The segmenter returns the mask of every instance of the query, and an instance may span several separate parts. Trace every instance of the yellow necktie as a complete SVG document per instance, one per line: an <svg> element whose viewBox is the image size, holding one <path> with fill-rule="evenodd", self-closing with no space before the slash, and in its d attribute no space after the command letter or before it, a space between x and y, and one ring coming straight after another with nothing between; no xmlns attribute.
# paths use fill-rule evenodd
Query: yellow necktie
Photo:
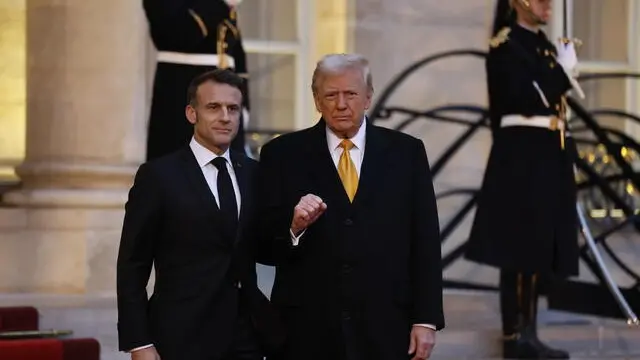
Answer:
<svg viewBox="0 0 640 360"><path fill-rule="evenodd" d="M338 163L338 172L346 192L351 202L353 202L358 186L358 175L354 164L351 159L349 151L355 145L348 139L343 139L340 144L343 150Z"/></svg>

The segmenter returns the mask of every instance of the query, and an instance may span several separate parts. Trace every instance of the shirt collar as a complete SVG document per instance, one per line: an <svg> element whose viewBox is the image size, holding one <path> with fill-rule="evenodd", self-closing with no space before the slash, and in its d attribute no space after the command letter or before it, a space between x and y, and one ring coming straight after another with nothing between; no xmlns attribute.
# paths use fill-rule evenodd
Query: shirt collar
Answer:
<svg viewBox="0 0 640 360"><path fill-rule="evenodd" d="M191 141L189 145L197 161L199 166L202 168L209 164L211 161L219 156L214 153L199 143L192 137ZM221 156L225 158L229 164L231 163L230 154L229 148Z"/></svg>
<svg viewBox="0 0 640 360"><path fill-rule="evenodd" d="M357 133L350 139L356 148L360 150L364 149L365 142L366 126L366 118L364 118L360 127ZM329 148L332 151L339 147L341 142L343 139L338 137L334 132L329 129L329 127L326 127L326 131L327 141Z"/></svg>

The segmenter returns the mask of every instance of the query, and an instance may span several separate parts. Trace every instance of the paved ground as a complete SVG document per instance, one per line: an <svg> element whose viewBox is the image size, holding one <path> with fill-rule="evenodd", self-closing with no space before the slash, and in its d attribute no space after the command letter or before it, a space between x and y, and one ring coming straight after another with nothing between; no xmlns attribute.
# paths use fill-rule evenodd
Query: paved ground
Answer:
<svg viewBox="0 0 640 360"><path fill-rule="evenodd" d="M499 322L496 297L492 294L481 294L454 292L447 292L444 297L447 328L438 334L436 348L432 359L497 359L500 355L500 349L497 340L499 336ZM554 345L571 351L575 359L640 359L640 328L630 328L621 321L605 320L562 313L540 310L541 337ZM125 355L117 352L116 314L115 298L93 298L77 297L0 295L0 306L31 304L38 307L41 313L41 329L73 329L76 336L86 336L95 337L100 341L102 348L102 360L117 360L129 358Z"/></svg>

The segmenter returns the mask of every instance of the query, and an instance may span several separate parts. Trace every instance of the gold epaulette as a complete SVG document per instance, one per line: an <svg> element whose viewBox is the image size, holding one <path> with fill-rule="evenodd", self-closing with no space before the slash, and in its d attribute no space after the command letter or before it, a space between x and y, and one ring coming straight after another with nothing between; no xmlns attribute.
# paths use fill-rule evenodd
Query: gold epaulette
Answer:
<svg viewBox="0 0 640 360"><path fill-rule="evenodd" d="M507 41L509 40L508 36L511 31L511 27L504 27L493 37L490 39L489 44L491 48L496 48Z"/></svg>

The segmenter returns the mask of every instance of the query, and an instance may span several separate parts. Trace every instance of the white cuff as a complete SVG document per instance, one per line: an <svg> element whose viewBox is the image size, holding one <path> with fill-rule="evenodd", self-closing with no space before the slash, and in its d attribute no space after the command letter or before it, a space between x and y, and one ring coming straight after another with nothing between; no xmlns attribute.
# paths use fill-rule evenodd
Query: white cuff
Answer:
<svg viewBox="0 0 640 360"><path fill-rule="evenodd" d="M291 229L290 230L290 234L293 247L298 246L299 242L299 241L302 236L306 231L306 229L305 229L297 236L293 233Z"/></svg>
<svg viewBox="0 0 640 360"><path fill-rule="evenodd" d="M434 325L428 324L414 324L413 326L423 327L428 328L432 330L436 331L436 327Z"/></svg>
<svg viewBox="0 0 640 360"><path fill-rule="evenodd" d="M128 351L130 353L141 350L148 348L154 347L153 343L148 345L142 346L141 347L137 347L133 349Z"/></svg>

